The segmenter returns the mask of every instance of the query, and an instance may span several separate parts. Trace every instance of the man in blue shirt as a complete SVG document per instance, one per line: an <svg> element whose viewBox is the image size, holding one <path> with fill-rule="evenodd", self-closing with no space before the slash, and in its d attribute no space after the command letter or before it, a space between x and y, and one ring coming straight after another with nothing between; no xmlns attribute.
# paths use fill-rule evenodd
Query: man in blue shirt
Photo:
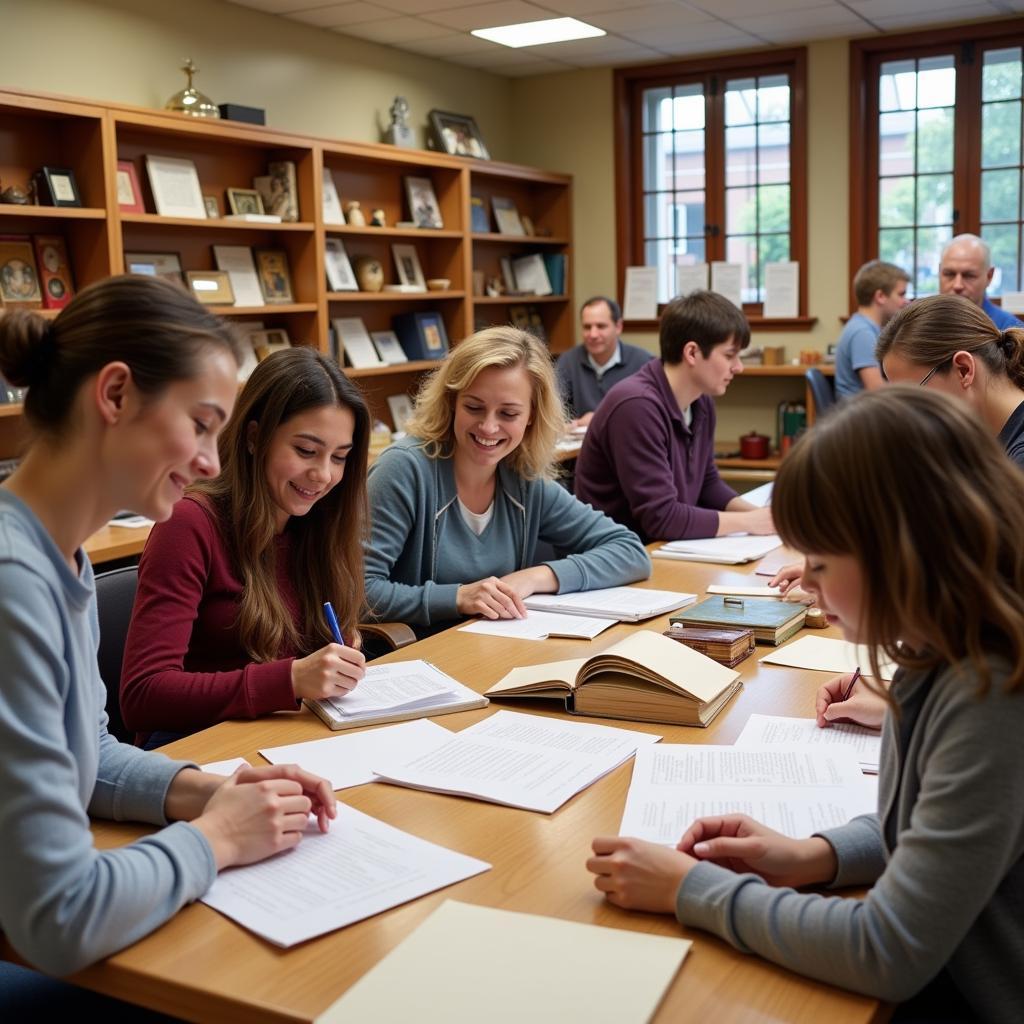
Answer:
<svg viewBox="0 0 1024 1024"><path fill-rule="evenodd" d="M994 274L994 268L991 262L991 250L987 242L974 234L962 234L953 238L943 249L940 264L940 293L963 296L982 308L1000 330L1024 326L1023 322L1011 313L993 304L986 296L986 290Z"/></svg>
<svg viewBox="0 0 1024 1024"><path fill-rule="evenodd" d="M879 260L872 260L862 266L854 277L853 288L858 309L849 319L840 336L836 352L835 386L838 398L848 397L862 390L872 390L882 386L883 380L875 355L875 348L881 329L908 301L906 294L910 276L897 265Z"/></svg>

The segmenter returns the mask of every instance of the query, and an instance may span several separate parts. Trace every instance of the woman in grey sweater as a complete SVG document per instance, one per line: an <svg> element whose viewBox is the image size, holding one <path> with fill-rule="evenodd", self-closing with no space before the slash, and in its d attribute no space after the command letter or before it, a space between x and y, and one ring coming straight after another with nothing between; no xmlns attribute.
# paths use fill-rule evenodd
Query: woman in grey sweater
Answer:
<svg viewBox="0 0 1024 1024"><path fill-rule="evenodd" d="M566 425L549 353L533 335L511 327L492 327L461 342L422 387L406 438L386 450L372 467L368 480L372 533L366 552L367 597L373 616L416 624L420 633L431 632L462 616L481 615L490 619L523 617L525 598L535 593L565 593L626 584L650 576L650 561L636 534L580 502L551 478L556 443ZM538 542L566 553L537 562Z"/></svg>
<svg viewBox="0 0 1024 1024"><path fill-rule="evenodd" d="M922 993L923 1019L932 1019L937 992L943 1019L1017 1020L1024 1005L1024 763L1019 740L1024 731L1024 566L1024 477L967 408L921 389L893 387L859 396L816 427L783 462L772 508L783 541L806 555L805 585L847 637L893 659L899 667L887 697L892 707L884 722L878 812L804 840L784 838L741 814L697 820L672 849L621 837L595 839L588 867L611 902L630 908L675 912L681 923L711 931L740 948L822 981L895 1002ZM862 899L796 892L795 887L871 886Z"/></svg>

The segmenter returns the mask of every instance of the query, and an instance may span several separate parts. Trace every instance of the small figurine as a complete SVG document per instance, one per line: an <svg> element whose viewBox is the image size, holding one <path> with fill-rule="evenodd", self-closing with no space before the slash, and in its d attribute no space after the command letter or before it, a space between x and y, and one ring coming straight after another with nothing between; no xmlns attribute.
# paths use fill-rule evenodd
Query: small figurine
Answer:
<svg viewBox="0 0 1024 1024"><path fill-rule="evenodd" d="M384 209L378 208L373 210L372 209L370 225L376 227L386 227L386 215Z"/></svg>
<svg viewBox="0 0 1024 1024"><path fill-rule="evenodd" d="M361 210L360 201L350 201L346 206L347 223L351 226L361 227L366 226L366 221L365 216Z"/></svg>
<svg viewBox="0 0 1024 1024"><path fill-rule="evenodd" d="M500 277L495 276L488 279L486 286L486 294L490 297L498 297L505 293L505 287L503 282Z"/></svg>
<svg viewBox="0 0 1024 1024"><path fill-rule="evenodd" d="M406 120L409 114L409 104L404 97L396 96L394 101L389 111L391 118L391 123L384 133L384 141L395 146L406 148L415 148L414 135Z"/></svg>
<svg viewBox="0 0 1024 1024"><path fill-rule="evenodd" d="M187 57L181 68L187 78L186 88L173 95L164 105L166 109L194 117L201 118L219 119L221 115L218 106L204 94L195 88L193 84L193 77L199 70L194 64L191 57Z"/></svg>
<svg viewBox="0 0 1024 1024"><path fill-rule="evenodd" d="M31 184L27 190L15 185L10 185L0 191L0 203L10 205L29 205L31 201L32 188Z"/></svg>
<svg viewBox="0 0 1024 1024"><path fill-rule="evenodd" d="M362 256L355 259L354 270L359 289L364 292L378 292L382 290L384 282L384 273L382 264L378 259L368 256Z"/></svg>

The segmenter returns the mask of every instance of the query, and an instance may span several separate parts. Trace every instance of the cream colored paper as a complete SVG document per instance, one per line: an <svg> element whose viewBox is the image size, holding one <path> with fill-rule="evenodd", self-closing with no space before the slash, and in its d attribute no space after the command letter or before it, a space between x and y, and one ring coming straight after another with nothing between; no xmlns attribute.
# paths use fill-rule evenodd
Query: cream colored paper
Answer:
<svg viewBox="0 0 1024 1024"><path fill-rule="evenodd" d="M806 635L768 654L759 660L764 663L839 674L852 672L859 666L864 675L870 675L871 671L869 651L867 647L832 638ZM883 658L880 668L882 680L891 680L897 667Z"/></svg>

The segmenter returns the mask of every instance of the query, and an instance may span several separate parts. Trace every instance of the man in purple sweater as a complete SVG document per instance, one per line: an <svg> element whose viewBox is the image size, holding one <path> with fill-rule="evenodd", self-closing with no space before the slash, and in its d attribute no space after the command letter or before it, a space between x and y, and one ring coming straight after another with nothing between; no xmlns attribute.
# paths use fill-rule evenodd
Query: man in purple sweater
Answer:
<svg viewBox="0 0 1024 1024"><path fill-rule="evenodd" d="M720 479L714 459L715 410L713 398L724 394L734 375L743 371L738 352L749 343L750 331L744 315L728 300L713 292L699 291L668 303L660 317L660 359L651 360L636 374L614 386L603 399L588 429L576 467L576 495L634 531L645 541L712 537L737 532L768 534L774 531L769 508L758 508L745 501Z"/></svg>

